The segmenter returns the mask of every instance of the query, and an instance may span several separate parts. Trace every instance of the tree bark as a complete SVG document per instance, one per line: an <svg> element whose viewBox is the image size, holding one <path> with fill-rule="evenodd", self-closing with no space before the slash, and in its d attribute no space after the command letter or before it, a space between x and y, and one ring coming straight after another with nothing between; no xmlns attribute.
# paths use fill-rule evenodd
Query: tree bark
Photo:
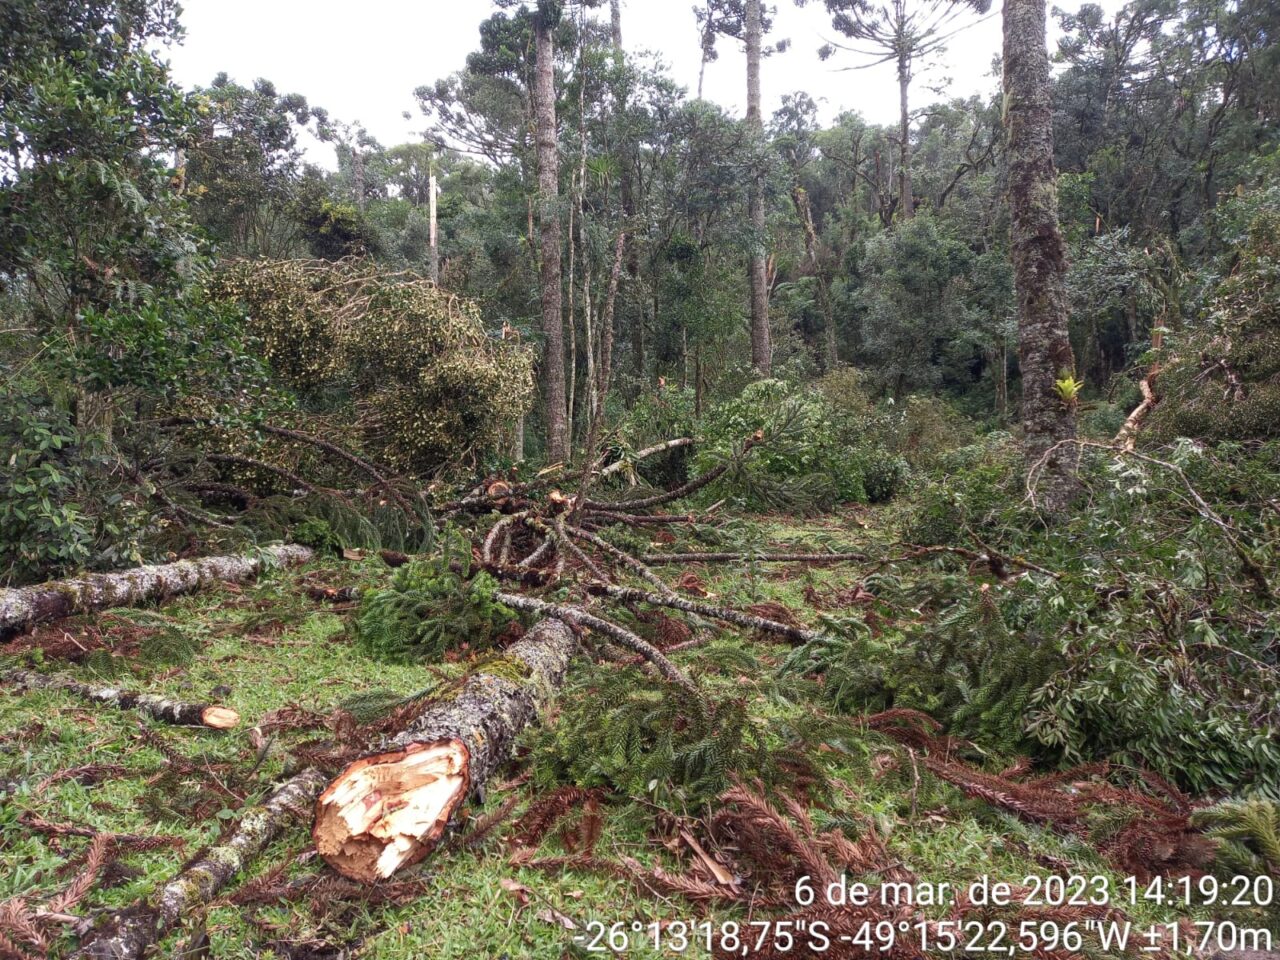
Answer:
<svg viewBox="0 0 1280 960"><path fill-rule="evenodd" d="M139 960L149 948L177 927L186 916L211 902L219 891L289 828L302 819L306 811L325 785L324 774L310 767L286 782L261 805L248 811L242 818L236 830L226 841L207 850L201 858L184 869L160 891L153 903L139 905L115 912L96 922L90 933L84 936L75 957L87 960Z"/></svg>
<svg viewBox="0 0 1280 960"><path fill-rule="evenodd" d="M1076 437L1076 403L1060 396L1055 381L1074 376L1075 364L1068 333L1068 305L1066 289L1067 252L1058 221L1058 206L1054 160L1049 63L1046 42L1045 0L1005 0L1003 13L1005 118L1008 139L1011 227L1011 250L1017 295L1024 454L1030 467L1044 459L1042 502L1050 514L1063 512L1075 491L1075 460L1071 444L1054 445Z"/></svg>
<svg viewBox="0 0 1280 960"><path fill-rule="evenodd" d="M911 169L910 119L909 108L910 61L906 54L900 54L898 61L898 77L900 96L900 181L901 207L903 218L910 221L914 216L914 208L913 185Z"/></svg>
<svg viewBox="0 0 1280 960"><path fill-rule="evenodd" d="M136 710L162 722L184 726L201 726L222 730L231 729L239 724L238 712L222 706L170 700L160 696L127 691L109 686L96 687L64 676L43 674L22 670L12 670L0 674L0 682L24 689L60 690L99 704L116 707L121 710Z"/></svg>
<svg viewBox="0 0 1280 960"><path fill-rule="evenodd" d="M480 788L510 755L517 736L538 715L542 700L561 686L578 641L569 626L559 619L545 619L500 657L470 673L456 693L431 705L406 731L386 742L379 750L352 763L328 786L317 802L313 834L319 854L338 872L360 883L388 878L403 867L423 859L439 844L453 815L471 790Z"/></svg>
<svg viewBox="0 0 1280 960"><path fill-rule="evenodd" d="M738 611L675 596L664 596L633 588L598 582L586 584L589 593L607 596L617 600L661 606L733 624L737 626L778 634L801 643L822 639L822 633Z"/></svg>
<svg viewBox="0 0 1280 960"><path fill-rule="evenodd" d="M43 622L114 607L129 606L192 592L219 581L240 582L251 578L273 563L291 565L303 563L311 558L312 550L296 545L266 547L259 555L209 557L160 565L149 565L115 573L91 574L78 578L19 588L0 590L0 639Z"/></svg>
<svg viewBox="0 0 1280 960"><path fill-rule="evenodd" d="M541 255L540 261L542 323L544 338L542 373L549 460L568 461L568 445L561 279L561 235L558 186L559 169L554 74L554 31L557 17L550 3L540 2L534 20L536 62L535 67L534 99L538 164L538 207Z"/></svg>
<svg viewBox="0 0 1280 960"><path fill-rule="evenodd" d="M1112 442L1128 452L1135 449L1138 436L1146 419L1159 400L1154 388L1155 380L1160 371L1160 366L1158 362L1150 368L1146 376L1138 383L1142 399L1138 406L1130 413Z"/></svg>
<svg viewBox="0 0 1280 960"><path fill-rule="evenodd" d="M752 171L749 196L749 218L752 234L748 273L750 289L750 325L753 367L763 377L771 374L771 349L768 306L766 228L763 168ZM762 25L761 0L746 0L745 17L745 35L747 66L747 124L758 147L763 138L760 81Z"/></svg>
<svg viewBox="0 0 1280 960"><path fill-rule="evenodd" d="M597 391L598 402L602 407L610 388L612 373L612 363L614 336L614 320L618 293L627 238L625 232L620 232L615 243L615 255L600 321L600 360L598 372L599 381Z"/></svg>

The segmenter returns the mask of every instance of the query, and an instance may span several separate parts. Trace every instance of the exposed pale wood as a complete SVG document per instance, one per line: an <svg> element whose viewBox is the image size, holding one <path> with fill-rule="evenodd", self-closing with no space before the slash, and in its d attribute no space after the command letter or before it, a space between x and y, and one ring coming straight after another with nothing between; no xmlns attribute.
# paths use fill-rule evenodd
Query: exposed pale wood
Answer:
<svg viewBox="0 0 1280 960"><path fill-rule="evenodd" d="M543 704L562 684L578 640L564 620L545 619L499 657L478 667L460 686L426 708L405 731L345 768L316 801L313 834L319 854L338 872L358 882L375 882L427 856L441 841L449 823L471 790L482 786L510 755L519 733L536 718Z"/></svg>
<svg viewBox="0 0 1280 960"><path fill-rule="evenodd" d="M1137 437L1148 415L1158 402L1158 398L1154 390L1154 381L1159 371L1159 365L1155 365L1139 383L1139 388L1143 399L1137 407L1129 414L1113 442L1120 445L1124 450L1131 451L1135 449Z"/></svg>

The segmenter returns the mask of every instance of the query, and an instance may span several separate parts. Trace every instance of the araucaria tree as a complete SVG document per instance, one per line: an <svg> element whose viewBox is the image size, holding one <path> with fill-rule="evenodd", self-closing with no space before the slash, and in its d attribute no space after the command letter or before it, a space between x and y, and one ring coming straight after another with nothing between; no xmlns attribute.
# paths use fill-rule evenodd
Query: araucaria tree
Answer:
<svg viewBox="0 0 1280 960"><path fill-rule="evenodd" d="M559 217L558 150L554 77L554 31L562 14L559 0L539 0L534 18L535 52L534 106L536 123L542 324L544 340L542 375L549 460L564 461L569 456L568 442L561 281L561 230Z"/></svg>
<svg viewBox="0 0 1280 960"><path fill-rule="evenodd" d="M1011 220L1011 255L1015 274L1025 456L1031 469L1040 472L1040 492L1045 510L1053 514L1064 510L1073 494L1075 450L1061 443L1075 438L1078 387L1068 330L1067 253L1059 222L1044 0L1005 0L1003 10L1005 123L1008 136L1009 193Z"/></svg>
<svg viewBox="0 0 1280 960"><path fill-rule="evenodd" d="M896 66L899 89L899 208L903 219L913 218L915 209L912 170L909 90L915 62L941 52L947 39L968 24L955 22L966 9L982 13L989 9L991 0L892 0L879 6L860 0L824 0L834 27L846 36L866 46L853 51L872 58L865 67L892 61ZM819 53L825 59L835 51L834 45L826 45Z"/></svg>

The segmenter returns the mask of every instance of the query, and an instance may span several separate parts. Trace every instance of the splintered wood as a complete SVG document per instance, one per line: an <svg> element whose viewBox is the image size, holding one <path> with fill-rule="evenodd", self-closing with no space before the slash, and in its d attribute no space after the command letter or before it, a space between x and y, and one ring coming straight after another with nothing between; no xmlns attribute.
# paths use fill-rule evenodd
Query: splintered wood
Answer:
<svg viewBox="0 0 1280 960"><path fill-rule="evenodd" d="M403 751L364 758L348 767L325 791L318 801L314 835L319 854L340 873L359 881L389 878L400 868L421 859L439 842L449 821L469 789L469 751L461 741L451 740L429 745L413 745Z"/></svg>
<svg viewBox="0 0 1280 960"><path fill-rule="evenodd" d="M361 883L377 882L426 857L440 842L467 795L484 784L512 754L520 732L537 719L540 711L561 687L577 644L576 635L564 621L546 618L499 655L479 663L452 691L427 704L405 729L345 768L317 800L313 835L319 854L338 872Z"/></svg>

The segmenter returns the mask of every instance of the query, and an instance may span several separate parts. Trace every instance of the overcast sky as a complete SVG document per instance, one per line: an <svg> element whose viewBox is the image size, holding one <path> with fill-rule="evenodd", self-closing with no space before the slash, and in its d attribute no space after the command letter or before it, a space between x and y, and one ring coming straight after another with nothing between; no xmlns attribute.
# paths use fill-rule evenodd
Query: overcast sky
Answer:
<svg viewBox="0 0 1280 960"><path fill-rule="evenodd" d="M478 24L493 12L491 0L261 0L183 0L186 42L168 52L176 79L187 86L207 85L220 70L245 85L260 77L270 79L282 93L300 93L338 118L361 123L386 146L415 139L425 125L412 94L414 89L462 68L467 54L478 46ZM798 9L790 0L779 0L772 39L789 38L791 49L766 60L762 72L762 93L766 118L785 94L803 89L818 101L824 120L851 108L877 124L895 122L897 114L896 78L892 64L857 70L842 69L864 62L848 52L820 62L815 51L834 36L820 0ZM623 41L628 50L657 52L670 66L675 79L695 92L701 55L692 0L622 0ZM1000 47L999 15L986 18L952 40L947 54L914 82L914 102L921 105L938 98L926 88L949 78L948 97L992 91L998 82L990 70ZM740 45L726 38L721 40L719 60L708 65L703 94L740 116L745 94L745 61ZM308 147L309 159L333 167L332 149L316 143ZM1104 0L1104 7L1113 9L1117 0Z"/></svg>

